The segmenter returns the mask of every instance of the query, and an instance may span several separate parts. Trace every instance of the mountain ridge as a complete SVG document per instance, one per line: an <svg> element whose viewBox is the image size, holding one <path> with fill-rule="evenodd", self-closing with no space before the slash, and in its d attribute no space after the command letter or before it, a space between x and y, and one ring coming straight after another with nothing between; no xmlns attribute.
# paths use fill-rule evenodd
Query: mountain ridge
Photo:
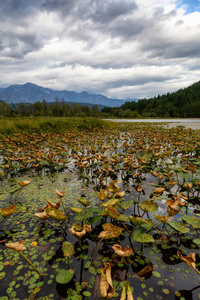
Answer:
<svg viewBox="0 0 200 300"><path fill-rule="evenodd" d="M46 100L46 102L54 102L57 97L59 100L64 99L65 102L84 103L89 103L94 105L99 104L106 106L114 107L118 107L126 102L126 100L120 99L109 98L100 94L91 94L85 91L78 93L79 92L65 90L59 91L54 90L37 85L30 82L20 85L12 85L0 91L0 99L10 104L24 103L34 103L38 101Z"/></svg>

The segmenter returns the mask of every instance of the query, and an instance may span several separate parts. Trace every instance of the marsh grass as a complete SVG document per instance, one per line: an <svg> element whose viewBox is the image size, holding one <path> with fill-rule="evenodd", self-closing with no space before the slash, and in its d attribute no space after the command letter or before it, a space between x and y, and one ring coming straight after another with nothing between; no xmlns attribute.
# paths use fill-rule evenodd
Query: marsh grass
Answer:
<svg viewBox="0 0 200 300"><path fill-rule="evenodd" d="M96 118L67 118L45 117L33 117L25 118L0 118L0 135L4 136L8 136L17 133L32 133L34 132L39 133L44 132L59 133L63 133L67 130L78 131L83 131L81 130L87 131L100 130L104 128L109 129L117 126L118 125Z"/></svg>

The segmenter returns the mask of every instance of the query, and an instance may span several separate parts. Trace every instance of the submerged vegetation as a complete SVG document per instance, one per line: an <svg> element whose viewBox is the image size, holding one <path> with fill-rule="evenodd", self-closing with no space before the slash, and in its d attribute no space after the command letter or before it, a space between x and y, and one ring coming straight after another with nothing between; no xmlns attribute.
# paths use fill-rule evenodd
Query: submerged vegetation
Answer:
<svg viewBox="0 0 200 300"><path fill-rule="evenodd" d="M46 120L46 132L41 126L42 120L38 119L38 124L33 125L32 120L22 119L22 125L17 127L10 122L6 130L1 129L0 149L0 223L0 291L1 299L118 299L122 300L169 299L200 299L200 259L199 254L200 240L199 236L200 222L199 214L200 176L200 155L199 130L185 129L181 126L169 130L155 124L114 124L96 120L71 120L59 119L60 123L55 120ZM10 135L9 126L16 129Z"/></svg>

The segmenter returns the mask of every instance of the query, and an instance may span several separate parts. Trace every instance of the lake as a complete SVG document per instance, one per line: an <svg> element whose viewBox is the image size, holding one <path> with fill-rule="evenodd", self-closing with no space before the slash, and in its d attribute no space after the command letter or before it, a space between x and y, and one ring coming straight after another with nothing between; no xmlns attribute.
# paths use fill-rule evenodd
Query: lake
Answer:
<svg viewBox="0 0 200 300"><path fill-rule="evenodd" d="M107 119L108 121L119 122L132 122L137 123L141 122L144 123L164 123L163 127L170 128L175 127L179 125L181 125L187 128L196 129L200 129L200 118L190 118L192 119L184 118L177 118L175 119Z"/></svg>

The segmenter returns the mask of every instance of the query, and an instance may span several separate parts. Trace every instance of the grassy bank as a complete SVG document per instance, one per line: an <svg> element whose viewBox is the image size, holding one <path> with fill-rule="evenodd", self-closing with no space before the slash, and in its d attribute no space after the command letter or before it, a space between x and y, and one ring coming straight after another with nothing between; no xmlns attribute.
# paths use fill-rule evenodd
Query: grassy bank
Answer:
<svg viewBox="0 0 200 300"><path fill-rule="evenodd" d="M30 133L34 132L38 133L45 132L62 133L68 130L76 131L76 130L80 131L84 130L89 131L98 129L100 130L104 128L112 128L118 125L96 118L72 118L40 117L31 117L27 118L0 118L0 135L5 136L11 135L17 133Z"/></svg>

